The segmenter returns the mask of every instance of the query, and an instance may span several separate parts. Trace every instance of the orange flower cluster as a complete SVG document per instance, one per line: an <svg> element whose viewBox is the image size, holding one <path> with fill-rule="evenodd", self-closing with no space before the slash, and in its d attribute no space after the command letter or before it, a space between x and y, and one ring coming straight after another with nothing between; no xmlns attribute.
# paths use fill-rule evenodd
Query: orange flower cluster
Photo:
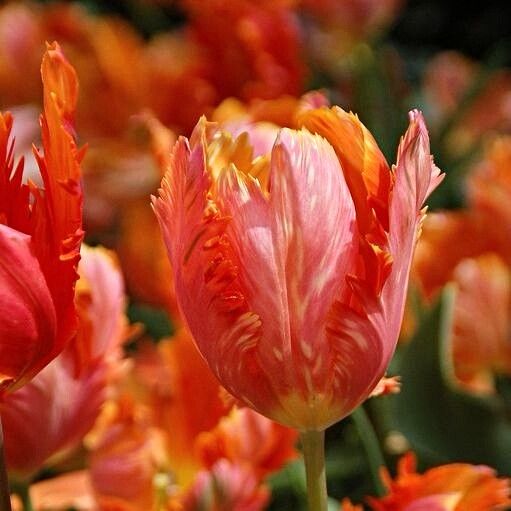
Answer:
<svg viewBox="0 0 511 511"><path fill-rule="evenodd" d="M83 93L78 109L78 120L83 136L118 135L123 132L128 118L144 108L151 108L162 121L179 131L191 129L200 115L210 110L224 98L232 95L246 99L255 97L270 98L286 94L298 94L304 90L305 66L300 55L301 35L297 18L289 2L270 2L256 3L245 0L226 1L217 0L205 2L183 1L181 7L189 17L186 29L160 34L145 44L130 25L118 19L93 17L76 5L61 3L48 7L13 2L0 9L0 37L2 42L0 74L0 96L5 105L30 103L38 98L37 75L40 51L45 40L57 38L76 67ZM23 84L23 87L12 87L12 82Z"/></svg>

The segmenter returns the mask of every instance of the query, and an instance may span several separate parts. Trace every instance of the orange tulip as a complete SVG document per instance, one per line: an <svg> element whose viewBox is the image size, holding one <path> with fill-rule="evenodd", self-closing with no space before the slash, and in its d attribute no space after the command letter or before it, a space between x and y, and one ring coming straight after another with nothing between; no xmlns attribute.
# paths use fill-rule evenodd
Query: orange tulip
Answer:
<svg viewBox="0 0 511 511"><path fill-rule="evenodd" d="M412 270L412 279L427 299L435 297L443 286L452 278L453 270L462 259L473 257L486 252L493 251L500 253L504 246L497 237L492 234L498 230L492 228L482 216L473 211L457 211L433 213L429 215L424 223L422 236L418 244ZM442 258L438 258L438 254L442 254Z"/></svg>
<svg viewBox="0 0 511 511"><path fill-rule="evenodd" d="M511 207L510 203L511 191L511 178L509 170L511 166L511 135L496 137L486 148L482 159L474 168L468 179L468 193L470 205L483 216L487 223L486 228L492 227L501 233L501 237L505 240L507 251L501 254L511 263L511 244L508 237L498 226L511 226Z"/></svg>
<svg viewBox="0 0 511 511"><path fill-rule="evenodd" d="M212 84L221 97L237 96L247 99L256 97L263 98L274 98L286 94L298 95L302 90L306 71L300 55L300 47L302 36L296 15L287 1L255 2L243 0L182 0L183 6L189 17L189 28L192 41L198 42L204 78ZM220 39L217 34L224 34Z"/></svg>
<svg viewBox="0 0 511 511"><path fill-rule="evenodd" d="M509 267L511 263L511 245L508 234L511 223L511 181L508 176L511 165L511 137L503 136L497 138L487 145L482 159L474 167L467 180L468 196L468 206L466 210L435 213L429 216L424 224L423 235L419 244L414 262L413 274L425 296L430 299L444 285L453 278L453 270L463 259L478 257L486 253L495 252ZM441 260L437 256L438 252L442 254Z"/></svg>
<svg viewBox="0 0 511 511"><path fill-rule="evenodd" d="M348 414L369 395L383 375L394 350L401 321L411 258L423 216L422 203L442 178L429 153L429 138L420 112L410 113L410 126L399 147L396 167L390 170L373 138L356 117L336 107L304 111L299 120L302 130L281 129L271 153L251 162L248 135L234 140L218 126L201 121L188 141L182 137L174 146L170 168L162 182L159 198L153 200L173 268L177 299L196 343L218 379L238 400L278 422L305 431L320 431ZM250 174L256 172L265 186Z"/></svg>
<svg viewBox="0 0 511 511"><path fill-rule="evenodd" d="M456 382L471 392L486 393L495 393L495 374L511 375L511 350L508 337L510 314L509 268L511 263L511 245L508 234L511 218L509 169L511 165L511 137L499 137L488 145L481 161L477 163L468 179L468 208L463 211L436 213L429 216L424 224L423 235L418 245L412 273L415 283L428 301L434 299L443 285L453 281L457 290L454 302L453 319L450 334L452 361Z"/></svg>
<svg viewBox="0 0 511 511"><path fill-rule="evenodd" d="M93 442L90 458L90 481L100 509L118 509L124 511L138 511L154 509L153 504L157 491L156 483L158 474L167 475L167 466L166 455L161 435L148 421L144 413L127 398L113 406L113 419Z"/></svg>
<svg viewBox="0 0 511 511"><path fill-rule="evenodd" d="M14 164L13 144L10 140L13 119L9 113L0 115L0 397L24 384L59 354L76 331L77 318L73 299L80 245L83 236L81 225L82 196L80 184L80 162L83 154L78 151L73 136L73 119L77 98L78 79L56 43L48 47L42 62L42 75L44 87L44 114L41 118L43 152L34 151L44 184L44 192L32 183L22 184L23 163Z"/></svg>
<svg viewBox="0 0 511 511"><path fill-rule="evenodd" d="M511 504L509 479L497 479L494 470L486 466L461 463L455 463L432 468L422 474L416 473L416 462L413 454L409 453L400 460L398 467L398 476L393 482L388 473L384 472L384 478L389 494L381 499L369 498L371 508L375 511L420 511L424 510L437 511L488 511L498 509L504 509Z"/></svg>

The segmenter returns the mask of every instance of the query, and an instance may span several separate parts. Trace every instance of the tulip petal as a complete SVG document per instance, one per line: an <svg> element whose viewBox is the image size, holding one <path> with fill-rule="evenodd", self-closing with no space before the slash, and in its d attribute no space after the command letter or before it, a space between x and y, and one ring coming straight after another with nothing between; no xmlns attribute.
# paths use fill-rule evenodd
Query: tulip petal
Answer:
<svg viewBox="0 0 511 511"><path fill-rule="evenodd" d="M427 196L440 184L444 176L434 164L430 151L429 138L422 114L416 110L409 114L410 124L398 148L397 162L395 168L395 185L393 189L389 213L390 226L389 247L394 260L391 273L382 292L382 299L385 309L380 326L388 339L397 339L402 319L412 257L426 211L422 209ZM394 350L395 343L386 342L384 362L387 362Z"/></svg>
<svg viewBox="0 0 511 511"><path fill-rule="evenodd" d="M388 225L388 202L392 179L387 163L376 142L371 134L354 114L346 112L338 107L329 108L324 107L313 109L304 109L298 119L298 123L312 132L320 134L328 140L333 147L341 163L344 174L354 200L360 231L365 234L373 230L374 214L385 229Z"/></svg>
<svg viewBox="0 0 511 511"><path fill-rule="evenodd" d="M37 255L49 286L59 315L61 341L63 347L76 328L76 315L73 302L74 284L78 277L76 270L80 256L79 251L83 236L82 225L82 193L80 181L80 164L83 154L78 150L73 137L72 112L75 106L78 83L75 71L67 61L56 43L47 48L41 68L44 87L44 101L45 115L41 117L41 128L44 153L34 149L34 154L38 163L44 184L44 195L40 190L34 189L35 200L32 218L32 233Z"/></svg>
<svg viewBox="0 0 511 511"><path fill-rule="evenodd" d="M239 278L244 290L244 295L250 310L257 311L257 316L264 325L265 335L270 339L288 339L287 335L289 322L287 306L285 306L285 284L280 266L277 261L277 256L272 233L270 206L256 181L231 167L221 175L218 185L218 192L223 204L231 217L227 230L232 247L236 254L238 260L244 262L238 266ZM290 346L274 348L287 355L290 355Z"/></svg>
<svg viewBox="0 0 511 511"><path fill-rule="evenodd" d="M230 219L221 214L210 193L211 178L206 167L203 129L208 127L202 124L192 137L192 150L185 139L179 139L173 149L171 165L163 180L159 198L153 198L153 206L161 227L175 274L176 295L188 326L201 351L215 374L235 396L246 402L246 392L253 386L245 377L248 367L261 373L256 363L251 361L254 343L260 336L260 322L255 314L249 312L238 282L237 275L239 266L225 231ZM261 393L276 401L262 374L260 379ZM239 387L227 385L229 381L237 383Z"/></svg>
<svg viewBox="0 0 511 511"><path fill-rule="evenodd" d="M235 463L251 465L258 476L263 478L281 467L289 461L297 457L296 444L298 434L296 430L282 426L272 421L248 408L234 408L229 415L223 417L213 429L203 431L196 439L196 450L205 466L212 467L214 463L223 458Z"/></svg>
<svg viewBox="0 0 511 511"><path fill-rule="evenodd" d="M81 324L77 341L72 343L72 348L91 357L89 361L86 356L82 361L84 365L92 365L91 361L108 360L117 357L120 346L127 332L127 323L124 313L125 306L124 283L115 253L99 246L94 248L82 245L81 253L82 257L78 270L81 278L78 282L75 297L75 301Z"/></svg>
<svg viewBox="0 0 511 511"><path fill-rule="evenodd" d="M51 360L56 327L56 314L48 287L34 252L30 237L0 223L0 316L2 320L0 324L0 394L2 387L20 386ZM19 381L14 382L20 375L24 377ZM42 338L48 342L41 342ZM30 371L26 372L29 366Z"/></svg>
<svg viewBox="0 0 511 511"><path fill-rule="evenodd" d="M366 399L381 377L382 355L385 330L377 330L369 318L356 312L350 307L338 300L331 308L326 328L328 341L333 353L332 374L332 392L335 396L335 403L337 415L332 422L336 421L350 413L359 403Z"/></svg>
<svg viewBox="0 0 511 511"><path fill-rule="evenodd" d="M429 193L438 185L442 178L429 153L429 140L422 117L417 111L410 114L410 126L399 147L395 183L391 196L389 215L388 251L392 257L392 265L387 267L388 277L382 281L381 292L375 295L372 286L367 286L367 278L361 279L356 276L349 278L354 294L350 303L336 302L332 309L327 328L332 346L337 351L334 386L344 390L346 411L350 410L366 397L383 375L395 348L402 319L411 260L424 214L421 208ZM353 298L358 305L353 308ZM363 370L356 369L363 366Z"/></svg>
<svg viewBox="0 0 511 511"><path fill-rule="evenodd" d="M158 198L152 196L152 205L159 222L167 248L171 264L176 274L175 284L178 291L183 290L187 302L189 293L186 292L186 284L194 284L198 286L199 292L197 293L199 300L204 290L203 274L198 255L207 235L207 227L203 223L203 216L207 203L207 194L209 189L210 181L205 169L204 154L200 145L191 151L186 139L180 138L173 147L168 171L163 178Z"/></svg>
<svg viewBox="0 0 511 511"><path fill-rule="evenodd" d="M325 369L330 363L330 347L322 341L324 337L324 322L333 299L346 287L345 276L353 263L356 246L353 242L356 229L355 210L338 161L332 148L325 140L306 131L296 133L290 130L282 130L272 155L269 202L256 182L232 168L220 175L218 192L222 202L231 218L226 232L239 262L238 274L249 309L257 313L250 322L247 316L242 325L252 325L253 335L244 334L245 339L254 339L255 332L261 330L261 345L252 340L259 363L259 371L264 371L267 380L278 396L284 397L280 404L281 408L287 408L288 417L278 416L280 422L293 422L292 415L296 412L285 397L298 392L309 397L313 390L323 391L329 378ZM261 391L247 389L244 394L256 408ZM282 360L292 360L305 368L301 377L292 364L282 364ZM240 372L240 386L246 387L244 375ZM235 346L240 346L232 337L228 343ZM317 363L309 370L313 357ZM226 359L222 358L223 365L229 366Z"/></svg>
<svg viewBox="0 0 511 511"><path fill-rule="evenodd" d="M289 311L289 333L283 332L290 340L290 352L283 346L283 354L303 363L303 367L310 367L310 360L328 359L327 354L320 354L325 349L323 341L324 322L335 296L342 293L346 285L345 278L354 263L357 236L355 208L337 158L331 146L321 137L304 130L297 132L282 130L272 155L270 191L270 203L274 217L273 236L280 275L283 308ZM323 372L318 367L318 375Z"/></svg>
<svg viewBox="0 0 511 511"><path fill-rule="evenodd" d="M214 236L216 222L204 223L204 212L208 205L207 194L211 183L205 167L205 157L203 149L200 144L191 150L185 138L180 138L173 148L169 170L163 179L159 198L153 197L153 207L159 221L175 275L176 292L180 298L180 306L183 311L194 310L202 312L195 314L185 314L195 338L204 338L196 334L200 332L206 339L206 347L213 343L217 330L202 319L203 311L210 308L211 293L206 287L202 262L202 249L205 242Z"/></svg>
<svg viewBox="0 0 511 511"><path fill-rule="evenodd" d="M494 470L486 465L472 465L464 463L452 463L431 468L422 474L416 473L416 457L412 452L408 452L397 463L397 477L393 481L386 469L382 469L382 479L387 489L387 494L381 498L368 497L367 501L374 511L389 511L399 509L404 511L443 510L469 511L474 510L507 509L510 503L510 487L509 480L505 478L498 478Z"/></svg>
<svg viewBox="0 0 511 511"><path fill-rule="evenodd" d="M23 174L23 158L16 165L14 161L14 141L11 137L13 125L13 119L12 114L8 113L0 114L0 222L22 232L29 232L29 212L27 206L29 202L29 190L28 186L22 184Z"/></svg>

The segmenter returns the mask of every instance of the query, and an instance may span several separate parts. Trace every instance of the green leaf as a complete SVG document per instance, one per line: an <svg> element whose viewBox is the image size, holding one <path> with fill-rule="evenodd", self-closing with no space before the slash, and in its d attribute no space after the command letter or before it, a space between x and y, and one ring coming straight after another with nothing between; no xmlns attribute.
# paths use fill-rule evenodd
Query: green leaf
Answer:
<svg viewBox="0 0 511 511"><path fill-rule="evenodd" d="M437 304L425 314L416 334L403 351L397 370L402 379L402 391L394 398L394 411L397 429L403 433L418 453L433 463L444 463L455 460L492 465L501 473L511 474L511 459L509 455L511 443L511 424L504 401L497 396L481 397L466 393L456 386L453 374L448 342L452 319L454 289L446 289Z"/></svg>

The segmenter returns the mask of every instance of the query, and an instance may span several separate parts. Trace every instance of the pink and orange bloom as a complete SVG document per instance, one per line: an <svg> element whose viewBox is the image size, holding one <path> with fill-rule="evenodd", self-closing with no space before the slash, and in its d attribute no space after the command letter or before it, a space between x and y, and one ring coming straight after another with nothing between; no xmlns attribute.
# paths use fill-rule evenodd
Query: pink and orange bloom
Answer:
<svg viewBox="0 0 511 511"><path fill-rule="evenodd" d="M353 505L348 499L333 504L345 511L491 511L511 506L510 481L495 474L511 472L511 464L502 453L511 434L507 400L511 387L511 137L500 136L511 127L511 73L502 69L484 78L484 67L451 51L407 67L395 38L382 36L405 4L404 0L137 0L102 6L99 0L56 1L10 0L0 7L0 110L0 167L0 509L12 494L13 510L148 511L258 511L288 508L307 494L311 511L327 511L326 464L330 469L328 485L333 499L372 478L381 494ZM413 421L402 421L416 390L403 368L403 394L360 407L367 398L399 392L400 376L385 377L400 331L409 277L419 290L410 316L433 340L435 371L417 371L416 389L445 389L457 419L489 405L481 433L443 443L433 415L452 409L439 399L439 409ZM468 169L466 209L426 215L424 204L443 178L431 155L430 139L422 113L413 109L392 166L387 160L405 95L412 91L403 71L426 72L421 94L438 158L450 173L448 191L435 197L441 205L458 196L461 172ZM413 453L400 459L394 479L382 465L411 446L422 452L453 462L418 472ZM434 331L423 314L447 283L455 292L431 311L445 321ZM364 106L363 118L383 135L380 146L356 115L328 103L327 94L346 106ZM423 335L402 347L395 364L408 363ZM372 424L381 442L382 454L368 447ZM325 429L355 411L352 423L338 425L325 436ZM475 167L464 169L464 157L476 157L482 156ZM340 449L325 460L323 442ZM472 436L490 440L472 451ZM77 132L89 145L87 152L77 146ZM307 83L327 89L305 93ZM142 323L129 327L128 314ZM354 453L358 442L367 452ZM302 454L306 464L293 463Z"/></svg>
<svg viewBox="0 0 511 511"><path fill-rule="evenodd" d="M421 113L415 111L410 113L410 125L398 148L397 163L391 170L369 132L354 115L337 108L311 107L298 116L299 130L281 129L270 152L255 159L248 134L235 139L220 126L201 119L189 141L181 137L174 147L170 167L163 180L159 197L153 200L173 269L178 303L201 352L222 384L242 403L283 424L302 430L322 430L347 415L370 394L385 372L395 347L401 321L411 259L423 217L423 202L442 178L429 153L429 139Z"/></svg>
<svg viewBox="0 0 511 511"><path fill-rule="evenodd" d="M40 117L43 151L34 150L44 186L40 188L32 182L23 183L23 160L15 164L11 134L13 119L9 112L0 116L0 366L0 397L26 383L63 350L77 330L77 317L74 301L74 288L77 277L80 245L83 235L81 227L82 194L80 183L80 164L83 154L77 147L74 138L73 118L77 99L77 76L56 43L48 47L41 68L44 88L44 114Z"/></svg>

